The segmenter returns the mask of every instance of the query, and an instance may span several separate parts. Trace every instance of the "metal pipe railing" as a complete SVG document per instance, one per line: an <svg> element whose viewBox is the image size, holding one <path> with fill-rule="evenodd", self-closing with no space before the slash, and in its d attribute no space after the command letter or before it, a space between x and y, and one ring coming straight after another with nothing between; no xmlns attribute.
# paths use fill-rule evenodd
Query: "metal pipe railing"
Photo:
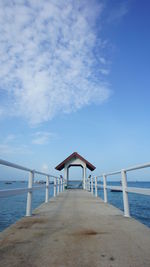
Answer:
<svg viewBox="0 0 150 267"><path fill-rule="evenodd" d="M126 172L131 171L137 170L150 167L150 163L145 163L145 164L133 166L134 167L126 168L125 170Z"/></svg>
<svg viewBox="0 0 150 267"><path fill-rule="evenodd" d="M31 172L31 171L33 172L34 170L34 173L45 176L54 177L58 178L56 177L58 176L54 176L54 175L43 172L40 172L40 171L28 168L14 163L0 159L0 165L3 165L9 167L15 168L17 169Z"/></svg>
<svg viewBox="0 0 150 267"><path fill-rule="evenodd" d="M0 164L6 166L18 169L26 171L33 171L33 170L20 165L9 162L4 160L0 159Z"/></svg>
<svg viewBox="0 0 150 267"><path fill-rule="evenodd" d="M97 177L95 175L95 197L97 197Z"/></svg>
<svg viewBox="0 0 150 267"><path fill-rule="evenodd" d="M130 210L128 197L128 193L135 193L147 195L150 195L150 188L144 188L128 187L127 182L127 172L133 171L141 169L150 167L150 163L146 163L144 164L138 165L128 168L113 172L105 173L97 176L97 178L103 178L103 185L97 185L97 180L94 185L93 183L93 179L91 176L91 182L92 186L91 188L91 192L93 192L93 188L94 186L96 191L97 189L98 188L103 187L104 193L104 202L106 203L108 202L107 195L107 189L113 189L117 191L118 191L122 190L123 194L124 215L124 216L129 217L130 217ZM122 185L120 186L108 186L107 183L107 177L109 176L118 175L116 174L121 174ZM96 196L96 193L95 194Z"/></svg>
<svg viewBox="0 0 150 267"><path fill-rule="evenodd" d="M60 177L54 176L54 175L43 172L37 171L39 170L34 170L20 165L10 162L0 159L0 165L2 165L13 168L29 172L28 184L28 188L18 188L6 190L0 190L0 197L5 197L12 196L25 193L27 192L26 214L26 216L31 216L32 214L32 196L33 190L38 190L44 187L45 187L45 203L48 203L49 199L49 177L54 178L54 195L59 194L59 188L56 187L59 186ZM46 176L46 185L42 186L33 186L35 173L36 174ZM64 180L62 176L62 185L64 184ZM56 182L55 184L55 180L58 180L58 185ZM64 185L62 188L63 191L64 187Z"/></svg>

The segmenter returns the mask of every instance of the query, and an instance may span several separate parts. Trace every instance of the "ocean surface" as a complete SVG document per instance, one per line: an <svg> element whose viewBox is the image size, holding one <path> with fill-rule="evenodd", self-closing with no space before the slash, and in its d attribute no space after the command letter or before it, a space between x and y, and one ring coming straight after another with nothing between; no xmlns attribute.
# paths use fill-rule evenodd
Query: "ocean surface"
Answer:
<svg viewBox="0 0 150 267"><path fill-rule="evenodd" d="M0 198L0 231L2 231L9 226L14 223L22 217L25 216L26 208L26 203L27 193L19 195L5 198ZM138 220L142 223L150 227L150 196L145 196L145 195L129 193L129 198L130 210L131 216ZM123 210L122 192L111 192L108 189L108 202L113 205L122 210ZM33 192L33 210L45 201L45 188L41 189ZM0 181L0 190L18 188L22 188L27 187L27 182L21 182L17 181L7 185L5 181ZM132 187L150 188L150 182L128 182L129 187L134 186ZM49 197L51 198L53 195L53 184L50 184ZM98 196L103 199L103 189L98 189ZM109 185L120 185L120 182L108 182Z"/></svg>

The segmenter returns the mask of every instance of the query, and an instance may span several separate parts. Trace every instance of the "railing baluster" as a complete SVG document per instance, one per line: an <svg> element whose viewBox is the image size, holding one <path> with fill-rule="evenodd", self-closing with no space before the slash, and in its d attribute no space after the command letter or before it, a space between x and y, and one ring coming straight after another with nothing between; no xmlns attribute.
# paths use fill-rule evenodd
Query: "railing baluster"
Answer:
<svg viewBox="0 0 150 267"><path fill-rule="evenodd" d="M91 177L91 192L93 195L93 177Z"/></svg>
<svg viewBox="0 0 150 267"><path fill-rule="evenodd" d="M49 199L49 176L46 176L46 186L45 199L45 203L48 203Z"/></svg>
<svg viewBox="0 0 150 267"><path fill-rule="evenodd" d="M130 217L129 201L128 200L127 184L127 178L126 171L124 170L121 171L122 177L122 182L123 196L124 212L124 216L126 217Z"/></svg>
<svg viewBox="0 0 150 267"><path fill-rule="evenodd" d="M86 190L89 191L89 178L87 178L86 183Z"/></svg>
<svg viewBox="0 0 150 267"><path fill-rule="evenodd" d="M85 178L85 190L87 190L87 182Z"/></svg>
<svg viewBox="0 0 150 267"><path fill-rule="evenodd" d="M62 177L63 185L63 192L65 189L65 182L64 177Z"/></svg>
<svg viewBox="0 0 150 267"><path fill-rule="evenodd" d="M57 193L59 196L60 190L60 181L58 176L57 183Z"/></svg>
<svg viewBox="0 0 150 267"><path fill-rule="evenodd" d="M87 180L85 178L85 190L87 190Z"/></svg>
<svg viewBox="0 0 150 267"><path fill-rule="evenodd" d="M107 203L108 202L107 195L107 176L105 175L103 175L103 182L104 196L104 202Z"/></svg>
<svg viewBox="0 0 150 267"><path fill-rule="evenodd" d="M62 194L62 177L60 177L60 191Z"/></svg>
<svg viewBox="0 0 150 267"><path fill-rule="evenodd" d="M26 216L31 216L32 214L32 190L34 175L34 171L30 171L29 173L28 186L29 191L28 191L27 195L27 199L26 212Z"/></svg>
<svg viewBox="0 0 150 267"><path fill-rule="evenodd" d="M95 197L97 197L97 177L95 175Z"/></svg>
<svg viewBox="0 0 150 267"><path fill-rule="evenodd" d="M56 197L56 178L54 176L54 197Z"/></svg>
<svg viewBox="0 0 150 267"><path fill-rule="evenodd" d="M88 181L88 189L89 193L91 189L90 186L90 182L91 180L89 176Z"/></svg>

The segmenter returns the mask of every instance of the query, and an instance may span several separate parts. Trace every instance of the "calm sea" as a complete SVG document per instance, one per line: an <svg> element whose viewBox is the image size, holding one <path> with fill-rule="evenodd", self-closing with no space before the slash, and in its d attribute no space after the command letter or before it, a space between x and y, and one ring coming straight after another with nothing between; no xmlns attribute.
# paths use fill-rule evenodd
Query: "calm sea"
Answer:
<svg viewBox="0 0 150 267"><path fill-rule="evenodd" d="M24 194L0 199L0 232L12 224L25 215L26 207L26 201L27 193ZM131 216L138 220L142 223L150 227L150 196L148 196L137 194L129 193L129 199ZM112 192L108 191L108 202L113 205L122 210L123 210L122 192ZM40 190L34 191L33 196L33 209L34 209L44 202L45 198L45 190L44 188ZM20 188L27 187L27 182L12 182L11 184L7 184L3 181L0 181L0 189L7 189ZM150 182L128 182L128 186L147 188L150 188ZM50 193L49 191L50 199L53 195L53 183L50 186ZM103 200L103 189L98 189L98 194ZM120 185L119 182L108 183L110 184L115 185Z"/></svg>

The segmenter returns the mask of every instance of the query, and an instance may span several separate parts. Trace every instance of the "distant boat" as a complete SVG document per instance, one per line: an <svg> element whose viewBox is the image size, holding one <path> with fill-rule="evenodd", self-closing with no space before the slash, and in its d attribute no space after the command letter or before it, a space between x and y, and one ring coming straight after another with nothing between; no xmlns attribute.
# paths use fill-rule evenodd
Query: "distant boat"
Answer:
<svg viewBox="0 0 150 267"><path fill-rule="evenodd" d="M114 192L122 192L121 188L120 190L112 189L109 191Z"/></svg>
<svg viewBox="0 0 150 267"><path fill-rule="evenodd" d="M35 181L36 184L45 184L46 182L42 180L38 181Z"/></svg>
<svg viewBox="0 0 150 267"><path fill-rule="evenodd" d="M5 184L12 184L12 182L5 182Z"/></svg>

